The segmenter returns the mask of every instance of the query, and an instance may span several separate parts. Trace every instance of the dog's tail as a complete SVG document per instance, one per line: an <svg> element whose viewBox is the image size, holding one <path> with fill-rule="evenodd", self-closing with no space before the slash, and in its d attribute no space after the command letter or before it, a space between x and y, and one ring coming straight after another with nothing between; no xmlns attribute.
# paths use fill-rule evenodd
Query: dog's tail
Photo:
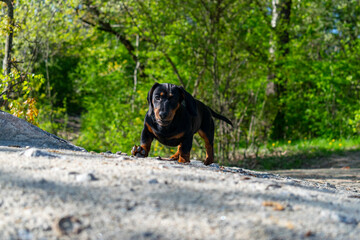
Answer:
<svg viewBox="0 0 360 240"><path fill-rule="evenodd" d="M231 121L227 118L226 117L219 114L214 111L209 107L209 109L211 112L212 116L216 118L224 121L233 127L233 125Z"/></svg>

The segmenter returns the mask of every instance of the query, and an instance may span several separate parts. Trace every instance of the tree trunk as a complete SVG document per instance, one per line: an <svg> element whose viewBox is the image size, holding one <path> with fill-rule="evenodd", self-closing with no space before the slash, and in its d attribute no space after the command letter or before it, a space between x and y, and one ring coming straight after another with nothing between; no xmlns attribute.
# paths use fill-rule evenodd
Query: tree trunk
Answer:
<svg viewBox="0 0 360 240"><path fill-rule="evenodd" d="M1 1L6 3L8 8L7 17L8 15L9 23L9 32L6 39L5 48L5 55L3 61L3 71L4 75L6 75L10 74L11 70L11 55L13 36L13 26L14 22L13 7L13 1L11 0L0 0Z"/></svg>
<svg viewBox="0 0 360 240"><path fill-rule="evenodd" d="M290 41L289 33L290 19L292 0L273 0L272 26L274 30L275 40L273 44L270 49L270 55L274 58L275 64L274 74L277 79L277 83L274 84L276 99L278 106L277 112L274 120L272 125L273 129L271 138L275 139L284 139L286 136L286 105L280 100L286 96L286 89L287 81L284 77L277 74L282 68L282 60L288 55L289 51L289 47L288 45Z"/></svg>

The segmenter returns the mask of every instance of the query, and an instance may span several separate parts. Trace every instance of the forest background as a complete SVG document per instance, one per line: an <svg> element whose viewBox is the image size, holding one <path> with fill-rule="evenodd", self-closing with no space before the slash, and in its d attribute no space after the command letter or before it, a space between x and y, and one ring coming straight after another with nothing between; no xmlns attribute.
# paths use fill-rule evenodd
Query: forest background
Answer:
<svg viewBox="0 0 360 240"><path fill-rule="evenodd" d="M216 111L228 117L234 124L233 128L220 121L216 121L215 151L218 161L238 163L252 155L273 154L279 147L300 141L309 147L313 147L314 139L321 139L336 150L342 150L346 139L352 140L351 147L359 149L360 135L360 3L356 0L271 0L266 1L234 0L141 0L137 1L129 0L0 0L0 58L4 59L0 80L0 104L2 109L25 119L52 133L68 138L76 144L95 151L130 152L131 147L139 141L147 106L147 92L155 82L179 84L190 93ZM205 150L201 138L195 137L191 156L203 158ZM173 151L155 142L150 155L155 156ZM73 134L68 134L75 129L69 127L76 119L80 119L80 130Z"/></svg>

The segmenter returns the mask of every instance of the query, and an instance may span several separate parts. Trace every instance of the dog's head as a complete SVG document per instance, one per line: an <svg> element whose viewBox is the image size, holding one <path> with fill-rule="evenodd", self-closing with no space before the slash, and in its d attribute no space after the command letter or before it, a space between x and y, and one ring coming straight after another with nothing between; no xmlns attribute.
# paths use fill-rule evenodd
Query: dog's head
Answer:
<svg viewBox="0 0 360 240"><path fill-rule="evenodd" d="M152 87L148 93L148 99L149 109L148 114L150 115L154 112L155 119L157 123L161 126L168 126L172 121L175 115L181 104L185 103L186 108L190 115L195 116L197 115L197 111L196 102L194 98L182 87L167 83L163 84L155 83Z"/></svg>

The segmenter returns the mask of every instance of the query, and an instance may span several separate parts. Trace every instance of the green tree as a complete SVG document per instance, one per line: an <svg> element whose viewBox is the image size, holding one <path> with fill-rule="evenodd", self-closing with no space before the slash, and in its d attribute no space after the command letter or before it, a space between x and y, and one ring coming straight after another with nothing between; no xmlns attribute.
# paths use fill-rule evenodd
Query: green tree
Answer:
<svg viewBox="0 0 360 240"><path fill-rule="evenodd" d="M82 125L77 143L91 150L129 151L132 145L138 141L147 107L146 100L147 92L154 82L168 82L184 86L194 96L233 121L235 127L231 129L221 122L216 122L217 128L215 146L217 159L239 159L251 152L257 153L260 146L274 139L285 140L307 137L351 137L356 133L359 105L359 19L360 10L357 1L316 1L274 0L270 1L198 0L192 1L146 0L142 1L88 0L67 1L16 1L14 11L19 27L14 38L12 57L22 62L17 68L27 73L36 73L44 76L45 82L37 92L32 91L31 96L36 98L40 111L40 122L46 129L56 133L64 127L59 123L69 115L81 115ZM200 157L204 150L201 139L195 137L194 152ZM153 154L168 151L155 143ZM5 43L5 37L0 35L0 41Z"/></svg>

